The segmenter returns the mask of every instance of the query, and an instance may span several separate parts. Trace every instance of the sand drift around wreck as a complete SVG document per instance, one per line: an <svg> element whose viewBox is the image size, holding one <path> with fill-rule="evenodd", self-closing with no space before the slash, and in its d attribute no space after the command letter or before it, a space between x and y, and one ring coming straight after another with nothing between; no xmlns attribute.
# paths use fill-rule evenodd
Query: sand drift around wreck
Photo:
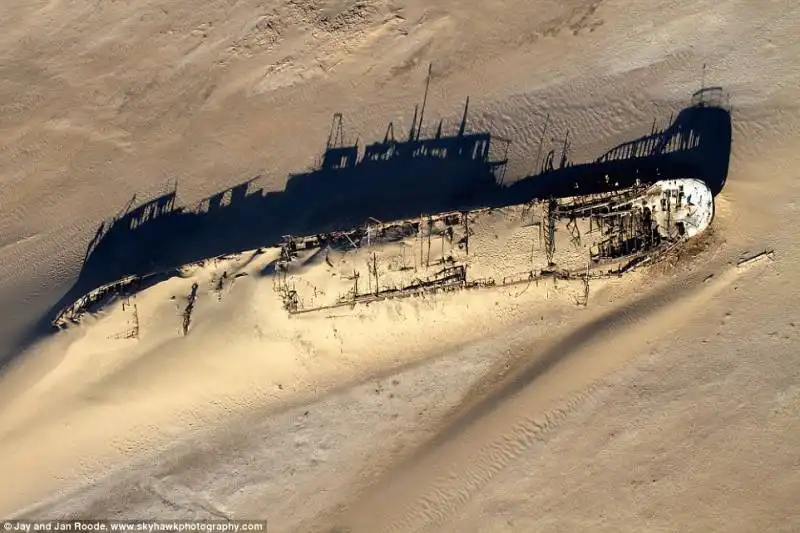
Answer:
<svg viewBox="0 0 800 533"><path fill-rule="evenodd" d="M384 222L373 219L351 230L301 237L285 237L279 248L279 257L268 272L287 312L296 314L444 291L486 288L536 282L546 279L582 281L583 293L574 295L577 303L585 306L589 297L589 282L593 279L618 276L646 262L652 261L684 241L704 232L714 217L714 196L703 182L693 179L677 179L600 194L537 201L501 208L442 213L419 218ZM146 277L130 276L92 291L63 310L52 323L60 328L78 321L83 314L121 297L127 300L145 287L180 271ZM496 229L505 223L512 241L496 236L487 249L487 227ZM197 287L195 282L183 318L182 334L187 335ZM323 257L327 267L321 277L317 270L307 271L306 266ZM507 258L498 267L495 248ZM218 282L221 287L229 276L227 269ZM520 237L525 235L530 245L520 246Z"/></svg>
<svg viewBox="0 0 800 533"><path fill-rule="evenodd" d="M191 209L177 206L177 189L137 207L126 206L117 218L101 224L90 244L77 282L43 319L36 331L47 330L79 307L92 308L98 295L129 294L173 275L182 265L262 247L285 246L289 234L319 236L348 233L347 229L364 227L364 220L384 221L435 218L453 212L464 214L483 209L499 209L536 203L572 201L607 196L639 194L649 185L686 180L685 207L720 192L726 180L731 142L731 121L720 87L701 89L665 128L658 129L654 120L651 133L613 148L592 162L576 164L569 161L570 146L566 139L557 165L555 148L536 160L541 165L537 173L509 183L505 173L509 141L486 132L471 132L468 127L468 99L457 131L447 134L441 122L432 138L421 137L422 125L416 114L406 140L396 139L394 125L390 123L383 141L364 146L344 144L341 115L336 115L317 170L291 176L283 193L252 190L254 179L207 198ZM651 239L635 235L641 223L634 227L620 221L617 233L629 235L616 244L613 239L598 244L597 255L618 256L625 250L637 250ZM702 230L706 215L693 214L674 229L690 237ZM549 266L553 243L541 242L545 258L544 272L559 271ZM538 220L543 240L553 241L549 221ZM467 279L456 271L432 275ZM575 233L577 225L568 221L564 231ZM663 227L671 225L669 220L654 220ZM580 211L573 211L573 218L580 219ZM411 281L425 285L424 278ZM658 239L671 239L662 232Z"/></svg>

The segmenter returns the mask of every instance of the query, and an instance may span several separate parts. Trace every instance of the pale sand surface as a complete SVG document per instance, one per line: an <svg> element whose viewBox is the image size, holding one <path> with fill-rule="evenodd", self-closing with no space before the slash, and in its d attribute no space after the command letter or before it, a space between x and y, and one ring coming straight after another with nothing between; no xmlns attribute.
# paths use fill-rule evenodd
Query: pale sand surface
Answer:
<svg viewBox="0 0 800 533"><path fill-rule="evenodd" d="M577 308L567 290L484 291L370 305L334 318L285 316L270 278L257 276L274 251L256 257L221 299L209 288L219 265L210 265L150 288L136 298L142 333L138 341L109 338L127 329L130 316L117 306L17 355L0 382L0 513L31 516L176 517L268 517L274 531L491 531L796 531L800 526L800 488L799 251L795 227L800 195L799 157L800 5L787 1L656 1L360 2L85 2L8 0L0 6L0 279L0 340L8 347L71 286L98 223L120 211L134 193L148 199L178 178L180 200L187 204L260 173L265 188L282 189L288 173L309 167L320 153L332 111L344 112L348 136L380 138L389 119L406 128L430 60L435 66L427 116L457 122L463 97L470 94L474 129L486 127L513 140L509 176L530 172L546 113L557 136L569 129L577 162L598 155L618 143L641 134L685 105L708 63L707 84L723 86L732 96L733 144L728 183L717 200L717 216L704 248L676 266L651 269L595 288L588 308ZM179 304L194 280L202 285L190 336L179 337ZM737 268L739 258L773 248L774 260Z"/></svg>

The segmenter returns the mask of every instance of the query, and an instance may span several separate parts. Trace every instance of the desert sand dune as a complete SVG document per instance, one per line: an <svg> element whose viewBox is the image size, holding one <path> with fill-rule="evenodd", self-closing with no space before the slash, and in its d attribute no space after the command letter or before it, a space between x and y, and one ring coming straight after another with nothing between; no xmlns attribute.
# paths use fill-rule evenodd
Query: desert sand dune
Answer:
<svg viewBox="0 0 800 533"><path fill-rule="evenodd" d="M794 227L800 193L798 176L800 9L795 2L738 0L437 2L399 1L83 2L6 0L0 7L0 336L4 365L0 383L0 468L8 482L0 492L0 514L32 517L266 517L274 531L559 531L570 530L793 531L800 525L798 457L800 378L797 367L800 252ZM264 191L282 191L289 176L312 168L323 149L332 113L342 112L347 143L382 139L389 119L406 136L431 62L434 66L424 132L433 136L440 117L452 131L470 96L470 128L510 139L508 181L533 172L546 122L544 147L557 151L569 130L571 162L593 161L614 147L668 124L701 85L722 87L730 96L733 141L726 183L716 198L713 230L677 259L594 285L588 306L575 306L570 285L453 293L360 306L336 313L288 316L276 294L270 266L279 253L272 247L207 262L109 305L65 331L41 337L38 329L79 279L88 246L103 220L177 188L176 203L186 206L256 176ZM327 266L316 256L303 266L314 281ZM181 318L194 291L191 322L184 336ZM245 244L271 231L250 223ZM765 250L775 250L769 259L739 263ZM487 222L486 235L507 231ZM508 257L487 252L500 266Z"/></svg>

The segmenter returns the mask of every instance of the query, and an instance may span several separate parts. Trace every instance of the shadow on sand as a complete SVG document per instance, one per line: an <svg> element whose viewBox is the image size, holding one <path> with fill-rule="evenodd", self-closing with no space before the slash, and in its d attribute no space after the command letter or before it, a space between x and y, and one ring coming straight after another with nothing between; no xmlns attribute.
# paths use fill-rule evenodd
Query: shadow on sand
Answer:
<svg viewBox="0 0 800 533"><path fill-rule="evenodd" d="M458 130L444 135L441 121L434 137L419 138L426 103L405 138L397 140L391 123L383 140L363 147L343 144L341 115L335 115L325 150L315 170L290 176L284 191L266 192L254 187L257 177L206 198L194 207L178 207L176 190L132 208L129 204L115 219L100 226L90 244L76 283L31 330L12 354L51 329L51 323L60 310L98 286L132 275L142 276L208 258L276 244L285 235L312 235L346 229L372 218L386 221L446 211L520 204L536 199L597 193L670 178L692 177L704 180L715 194L721 191L726 181L731 144L731 116L723 105L721 88L701 89L666 128L615 147L594 161L575 165L567 160L568 146L566 142L556 167L554 150L544 156L540 172L504 185L509 141L485 132L467 132L468 98Z"/></svg>
<svg viewBox="0 0 800 533"><path fill-rule="evenodd" d="M704 181L715 196L722 190L726 181L731 150L732 128L730 112L723 104L723 90L719 86L696 91L689 106L683 108L665 129L656 131L654 122L651 134L617 145L594 161L580 164L571 164L566 157L569 147L566 139L558 167L554 167L555 152L551 151L546 155L539 173L516 182L506 191L509 203L518 203L528 198L561 197L596 193L635 185L637 181L644 184L666 179L695 178Z"/></svg>

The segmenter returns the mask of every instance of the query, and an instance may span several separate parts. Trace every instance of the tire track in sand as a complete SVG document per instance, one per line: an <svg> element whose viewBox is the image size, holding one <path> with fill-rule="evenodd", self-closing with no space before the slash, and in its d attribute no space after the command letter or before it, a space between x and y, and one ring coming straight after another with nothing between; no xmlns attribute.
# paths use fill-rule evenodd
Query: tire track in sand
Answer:
<svg viewBox="0 0 800 533"><path fill-rule="evenodd" d="M345 514L342 531L358 533L434 531L498 474L539 442L573 412L591 400L600 385L601 378L642 351L643 344L674 331L750 269L764 264L771 255L736 265L725 266L720 274L709 276L720 268L707 269L687 277L678 285L665 285L637 301L591 319L575 331L551 344L531 363L498 385L495 389L467 409L409 460L391 473Z"/></svg>

